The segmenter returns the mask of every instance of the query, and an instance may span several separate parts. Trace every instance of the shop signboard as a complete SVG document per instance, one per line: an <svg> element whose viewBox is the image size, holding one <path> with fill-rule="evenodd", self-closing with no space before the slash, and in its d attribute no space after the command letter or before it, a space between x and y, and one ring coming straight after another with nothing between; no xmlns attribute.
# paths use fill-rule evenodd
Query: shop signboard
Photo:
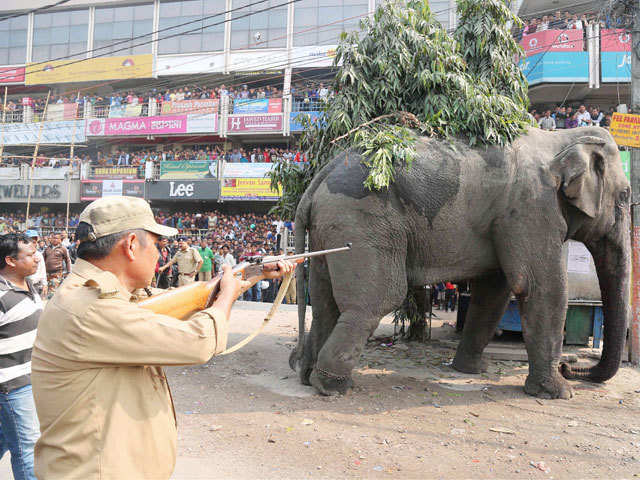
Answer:
<svg viewBox="0 0 640 480"><path fill-rule="evenodd" d="M35 145L39 139L41 144L68 144L73 143L78 144L86 142L84 120L71 121L45 122L42 126L42 132L40 137L39 134L42 123L10 123L0 124L0 134L5 146L10 145ZM75 137L75 141L71 142L73 137Z"/></svg>
<svg viewBox="0 0 640 480"><path fill-rule="evenodd" d="M616 51L603 51L601 54L601 81L604 83L609 83L613 82L618 83L626 83L631 81L631 52Z"/></svg>
<svg viewBox="0 0 640 480"><path fill-rule="evenodd" d="M193 133L215 133L217 129L217 114L193 114L191 115L169 115L146 117L91 119L86 119L86 136L138 136Z"/></svg>
<svg viewBox="0 0 640 480"><path fill-rule="evenodd" d="M227 119L227 133L231 134L236 133L243 133L282 132L282 114L268 114L266 115L230 115Z"/></svg>
<svg viewBox="0 0 640 480"><path fill-rule="evenodd" d="M0 67L0 84L20 84L24 83L25 79L25 67Z"/></svg>
<svg viewBox="0 0 640 480"><path fill-rule="evenodd" d="M282 113L282 98L272 98L264 99L238 99L234 100L234 113L239 114L273 113Z"/></svg>
<svg viewBox="0 0 640 480"><path fill-rule="evenodd" d="M217 161L212 161L205 160L201 161L162 161L160 165L160 179L164 180L171 179L192 179L217 178Z"/></svg>
<svg viewBox="0 0 640 480"><path fill-rule="evenodd" d="M523 36L520 44L524 50L526 57L540 53L563 52L582 52L584 49L583 30L546 30Z"/></svg>
<svg viewBox="0 0 640 480"><path fill-rule="evenodd" d="M190 201L199 200L218 200L220 191L220 185L218 180L213 179L209 180L176 180L152 182L148 183L148 198L152 200Z"/></svg>
<svg viewBox="0 0 640 480"><path fill-rule="evenodd" d="M80 180L74 180L69 181L61 180L37 180L33 179L31 187L31 202L36 203L66 203L67 199L67 192L70 187L70 203L77 203L79 200L79 189ZM25 202L29 197L29 193L30 181L24 180L16 181L4 180L0 182L0 203Z"/></svg>
<svg viewBox="0 0 640 480"><path fill-rule="evenodd" d="M640 148L640 115L630 114L624 114L615 112L612 116L612 119L609 131L618 145L621 145Z"/></svg>
<svg viewBox="0 0 640 480"><path fill-rule="evenodd" d="M173 101L166 101L162 102L161 111L163 115L172 114L189 114L193 113L200 114L213 114L218 113L219 99L193 99L195 100Z"/></svg>
<svg viewBox="0 0 640 480"><path fill-rule="evenodd" d="M85 201L90 201L109 196L120 196L120 195L144 198L144 192L145 180L106 179L104 180L83 180L81 185L80 200Z"/></svg>
<svg viewBox="0 0 640 480"><path fill-rule="evenodd" d="M225 162L222 173L222 178L264 178L271 170L273 166L273 163L235 163Z"/></svg>
<svg viewBox="0 0 640 480"><path fill-rule="evenodd" d="M521 60L521 67L530 85L547 82L587 82L589 78L588 73L588 52L556 52L558 51L544 53L540 53Z"/></svg>
<svg viewBox="0 0 640 480"><path fill-rule="evenodd" d="M139 176L139 167L92 167L90 171L89 178L94 179L137 179Z"/></svg>
<svg viewBox="0 0 640 480"><path fill-rule="evenodd" d="M26 65L25 85L31 85L65 83L144 78L151 78L153 74L153 55L149 54L139 55L108 57L99 57L84 59L80 62L71 60L54 60L46 62L31 63Z"/></svg>
<svg viewBox="0 0 640 480"><path fill-rule="evenodd" d="M222 179L221 199L226 200L247 200L270 201L277 200L281 194L280 189L276 191L271 190L271 181L267 178L226 178Z"/></svg>
<svg viewBox="0 0 640 480"><path fill-rule="evenodd" d="M631 52L631 34L629 31L622 29L603 29L600 31L601 41L601 52Z"/></svg>

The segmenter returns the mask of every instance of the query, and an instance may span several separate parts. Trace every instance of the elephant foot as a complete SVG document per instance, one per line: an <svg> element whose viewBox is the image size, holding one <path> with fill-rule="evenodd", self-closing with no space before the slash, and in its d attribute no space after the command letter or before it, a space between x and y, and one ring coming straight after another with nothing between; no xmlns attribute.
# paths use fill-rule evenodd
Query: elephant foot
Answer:
<svg viewBox="0 0 640 480"><path fill-rule="evenodd" d="M488 368L488 362L482 358L482 354L476 355L471 355L460 353L458 350L452 363L452 367L456 370L463 373L477 374L487 372Z"/></svg>
<svg viewBox="0 0 640 480"><path fill-rule="evenodd" d="M570 399L573 395L572 390L568 382L557 373L555 373L550 377L546 377L542 378L529 375L526 380L524 390L527 394L541 398L548 399Z"/></svg>
<svg viewBox="0 0 640 480"><path fill-rule="evenodd" d="M350 375L341 376L329 373L316 367L313 369L309 378L310 383L323 395L330 396L337 394L346 394L349 388L353 387L353 381Z"/></svg>

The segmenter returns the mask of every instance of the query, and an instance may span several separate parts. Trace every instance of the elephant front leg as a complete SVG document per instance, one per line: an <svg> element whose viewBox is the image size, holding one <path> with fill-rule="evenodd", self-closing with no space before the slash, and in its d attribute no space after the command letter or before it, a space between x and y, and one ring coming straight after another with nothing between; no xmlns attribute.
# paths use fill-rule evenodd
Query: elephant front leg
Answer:
<svg viewBox="0 0 640 480"><path fill-rule="evenodd" d="M554 399L558 398L567 399L572 397L571 387L561 375L558 367L562 352L563 333L567 307L567 281L566 272L560 257L549 262L545 269L533 272L533 276L527 279L526 286L521 282L517 282L514 288L519 301L523 333L529 361L529 372L524 389L526 393L537 397ZM524 290L518 290L524 286Z"/></svg>
<svg viewBox="0 0 640 480"><path fill-rule="evenodd" d="M348 311L341 314L336 325L331 334L319 353L317 362L310 376L310 382L319 392L325 395L332 395L337 393L344 394L353 386L352 371L356 364L369 337L374 332L380 318L363 320L363 313Z"/></svg>
<svg viewBox="0 0 640 480"><path fill-rule="evenodd" d="M452 365L456 370L466 373L481 373L487 371L487 363L482 357L482 352L493 337L497 326L507 307L510 294L510 288L504 275L502 271L473 280L471 287L471 301L464 326L463 337L458 347Z"/></svg>

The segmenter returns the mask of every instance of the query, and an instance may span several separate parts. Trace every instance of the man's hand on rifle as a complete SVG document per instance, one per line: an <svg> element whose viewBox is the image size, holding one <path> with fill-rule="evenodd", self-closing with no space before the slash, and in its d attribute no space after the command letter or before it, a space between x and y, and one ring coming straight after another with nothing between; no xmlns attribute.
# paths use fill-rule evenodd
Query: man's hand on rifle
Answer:
<svg viewBox="0 0 640 480"><path fill-rule="evenodd" d="M265 279L274 279L283 277L284 275L294 271L296 267L296 263L286 260L282 260L274 264L272 263L263 265L263 272Z"/></svg>

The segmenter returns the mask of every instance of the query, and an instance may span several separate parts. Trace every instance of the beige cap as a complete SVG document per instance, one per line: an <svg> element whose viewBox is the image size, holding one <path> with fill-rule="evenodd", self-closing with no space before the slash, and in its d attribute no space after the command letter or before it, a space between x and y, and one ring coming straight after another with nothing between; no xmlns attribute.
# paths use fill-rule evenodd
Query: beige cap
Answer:
<svg viewBox="0 0 640 480"><path fill-rule="evenodd" d="M93 241L104 236L128 230L141 229L163 236L172 236L178 233L177 229L156 223L153 213L149 205L144 199L125 196L113 196L99 199L94 201L87 206L80 215L79 222L85 222L93 227L93 233L89 235L89 238L79 239L81 241Z"/></svg>

